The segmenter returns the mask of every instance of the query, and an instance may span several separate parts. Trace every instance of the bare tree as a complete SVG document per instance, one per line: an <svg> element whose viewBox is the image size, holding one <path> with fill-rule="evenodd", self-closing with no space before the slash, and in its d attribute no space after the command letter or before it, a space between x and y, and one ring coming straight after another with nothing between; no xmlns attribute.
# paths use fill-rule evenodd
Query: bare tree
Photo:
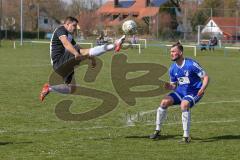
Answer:
<svg viewBox="0 0 240 160"><path fill-rule="evenodd" d="M94 1L96 0L72 0L70 5L68 7L69 15L76 16L77 16L83 11L95 10L97 7L98 6L96 2Z"/></svg>
<svg viewBox="0 0 240 160"><path fill-rule="evenodd" d="M61 0L23 0L23 10L24 30L32 31L36 31L37 27L37 20L38 22L37 16L38 6L41 12L41 10L43 10L47 12L48 16L50 16L50 17L58 20L62 20L66 15L67 10L66 6L68 5ZM15 28L17 31L20 27L20 0L3 0L3 19L7 19L3 21L3 25L5 25L6 26L8 21L14 18L15 22L14 26L11 28ZM12 29L10 28L8 27L8 29ZM6 25L5 23L6 20Z"/></svg>
<svg viewBox="0 0 240 160"><path fill-rule="evenodd" d="M15 10L18 9L19 5L17 0L12 0L10 1L2 1L2 10L3 8L2 13L3 15L2 16L3 20L2 18L2 25L4 28L5 29L17 29L17 27L19 23L19 19L20 19L18 11ZM13 23L14 20L14 25Z"/></svg>
<svg viewBox="0 0 240 160"><path fill-rule="evenodd" d="M180 3L184 0L170 0L170 1L173 5L175 7L181 12Z"/></svg>
<svg viewBox="0 0 240 160"><path fill-rule="evenodd" d="M79 24L81 32L85 34L83 35L89 36L96 27L97 23L97 19L98 19L96 14L94 10L97 8L97 4L96 4L95 0L72 0L70 4L68 6L68 15L76 17L79 21Z"/></svg>
<svg viewBox="0 0 240 160"><path fill-rule="evenodd" d="M93 30L95 29L97 24L97 20L98 20L96 15L95 12L87 11L84 11L80 12L79 16L77 16L78 20L79 20L79 24L81 32L83 32L85 36L87 36L91 35Z"/></svg>
<svg viewBox="0 0 240 160"><path fill-rule="evenodd" d="M49 14L52 17L56 19L61 20L66 16L67 10L67 3L60 0L35 0L37 4L38 3L39 3L40 7L41 8L45 9Z"/></svg>

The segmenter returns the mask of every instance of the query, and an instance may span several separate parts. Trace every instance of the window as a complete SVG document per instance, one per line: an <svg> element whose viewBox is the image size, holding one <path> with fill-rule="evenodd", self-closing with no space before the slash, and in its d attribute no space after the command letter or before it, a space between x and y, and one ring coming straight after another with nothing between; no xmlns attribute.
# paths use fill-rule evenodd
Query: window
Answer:
<svg viewBox="0 0 240 160"><path fill-rule="evenodd" d="M213 22L210 23L211 27L213 27Z"/></svg>
<svg viewBox="0 0 240 160"><path fill-rule="evenodd" d="M48 18L44 18L44 24L48 24Z"/></svg>

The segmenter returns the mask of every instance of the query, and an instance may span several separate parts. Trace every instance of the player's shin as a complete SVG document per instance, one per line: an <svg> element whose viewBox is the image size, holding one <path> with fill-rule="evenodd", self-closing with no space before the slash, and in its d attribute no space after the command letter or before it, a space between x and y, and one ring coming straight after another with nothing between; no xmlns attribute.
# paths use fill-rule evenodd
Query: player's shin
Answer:
<svg viewBox="0 0 240 160"><path fill-rule="evenodd" d="M187 110L183 110L182 113L182 120L183 130L184 132L183 137L189 137L190 135L189 136L190 132L190 127L191 117L191 113L189 109Z"/></svg>
<svg viewBox="0 0 240 160"><path fill-rule="evenodd" d="M65 84L61 84L59 85L55 85L50 87L50 91L55 92L62 93L63 94L67 94L71 93L71 86Z"/></svg>
<svg viewBox="0 0 240 160"><path fill-rule="evenodd" d="M113 45L115 44L105 44L107 45L103 45L92 48L89 50L89 55L92 56L99 56L104 53L108 51L113 50L115 46Z"/></svg>
<svg viewBox="0 0 240 160"><path fill-rule="evenodd" d="M157 110L156 121L156 130L159 131L161 130L161 127L166 117L167 113L167 109L163 108L165 107L160 106Z"/></svg>

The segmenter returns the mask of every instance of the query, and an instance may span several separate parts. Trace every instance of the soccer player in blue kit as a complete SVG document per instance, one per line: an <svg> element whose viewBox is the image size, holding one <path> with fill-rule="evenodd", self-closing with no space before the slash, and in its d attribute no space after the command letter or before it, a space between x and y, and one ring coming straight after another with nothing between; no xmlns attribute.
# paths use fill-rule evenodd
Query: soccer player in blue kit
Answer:
<svg viewBox="0 0 240 160"><path fill-rule="evenodd" d="M156 121L156 128L154 134L150 135L150 139L156 139L160 137L161 127L167 114L167 107L174 105L180 105L182 113L183 137L180 142L189 143L191 138L190 137L190 130L191 114L190 109L202 98L207 87L209 82L209 78L207 74L203 68L194 60L189 58L184 58L183 53L183 46L179 43L172 45L170 52L171 60L174 61L169 70L170 82L164 84L165 88L173 91L162 99L160 106L157 110Z"/></svg>

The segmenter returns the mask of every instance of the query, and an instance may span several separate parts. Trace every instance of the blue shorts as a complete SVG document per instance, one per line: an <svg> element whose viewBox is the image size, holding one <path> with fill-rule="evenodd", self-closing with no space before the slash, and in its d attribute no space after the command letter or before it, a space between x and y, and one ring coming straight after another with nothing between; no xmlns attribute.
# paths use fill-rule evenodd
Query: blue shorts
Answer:
<svg viewBox="0 0 240 160"><path fill-rule="evenodd" d="M168 96L172 97L174 101L173 105L177 105L181 104L182 99L183 100L185 100L189 101L190 105L190 109L191 108L204 96L197 96L197 92L195 93L194 93L187 95L184 96L184 95L178 92L173 92L168 95Z"/></svg>

